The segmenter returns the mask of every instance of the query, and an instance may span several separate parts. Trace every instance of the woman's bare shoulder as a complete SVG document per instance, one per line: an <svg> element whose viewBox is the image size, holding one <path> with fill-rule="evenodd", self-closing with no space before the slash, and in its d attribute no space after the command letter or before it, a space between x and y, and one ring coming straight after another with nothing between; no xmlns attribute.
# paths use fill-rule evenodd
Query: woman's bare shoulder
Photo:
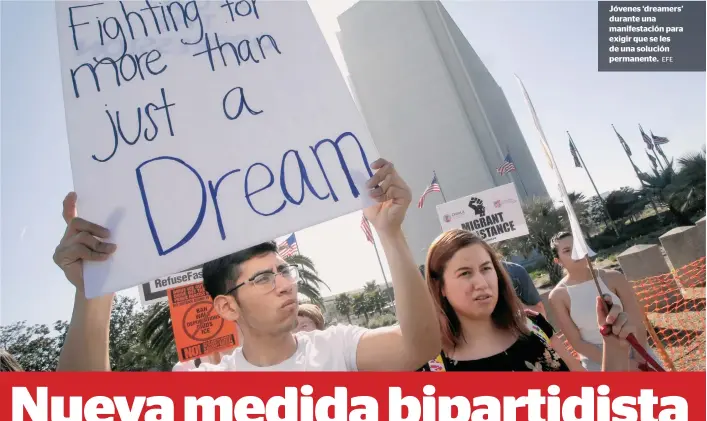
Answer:
<svg viewBox="0 0 707 421"><path fill-rule="evenodd" d="M548 298L550 301L561 302L565 302L567 297L569 297L567 290L567 287L565 283L566 279L563 279L553 288L549 294Z"/></svg>

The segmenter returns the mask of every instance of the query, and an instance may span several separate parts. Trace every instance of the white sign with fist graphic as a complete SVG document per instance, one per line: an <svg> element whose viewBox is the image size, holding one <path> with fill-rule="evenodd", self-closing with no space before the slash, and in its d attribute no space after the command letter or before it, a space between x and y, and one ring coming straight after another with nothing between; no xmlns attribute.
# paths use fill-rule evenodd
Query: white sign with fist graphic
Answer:
<svg viewBox="0 0 707 421"><path fill-rule="evenodd" d="M529 233L520 202L514 184L511 183L490 189L451 201L437 206L437 211L443 231L454 229L462 229L473 232L489 243L493 243L526 235Z"/></svg>

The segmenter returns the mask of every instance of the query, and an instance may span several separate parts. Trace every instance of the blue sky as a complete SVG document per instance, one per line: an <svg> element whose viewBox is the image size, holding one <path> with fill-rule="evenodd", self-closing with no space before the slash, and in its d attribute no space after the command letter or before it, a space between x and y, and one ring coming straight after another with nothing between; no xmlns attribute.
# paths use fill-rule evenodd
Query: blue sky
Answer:
<svg viewBox="0 0 707 421"><path fill-rule="evenodd" d="M513 74L518 73L528 89L568 189L594 194L583 170L572 167L565 131L569 129L601 192L625 186L637 186L637 180L609 124L614 124L632 148L638 166L649 168L637 125L672 140L664 149L668 155L678 157L705 145L705 73L597 73L596 2L494 2L442 1L504 91L549 190L555 196L553 179L542 155L532 122ZM73 290L52 261L53 251L64 231L60 202L72 186L61 89L53 3L1 1L1 123L0 164L1 199L0 324L26 320L35 324L70 318ZM375 254L359 228L360 213L353 213L297 233L301 252L313 258L323 277L336 293L357 288L372 279L383 281ZM314 0L310 3L343 72L347 72L336 41L336 17L354 0ZM413 186L415 200L425 186ZM435 205L434 199L428 199L429 206ZM134 291L124 293L137 298Z"/></svg>

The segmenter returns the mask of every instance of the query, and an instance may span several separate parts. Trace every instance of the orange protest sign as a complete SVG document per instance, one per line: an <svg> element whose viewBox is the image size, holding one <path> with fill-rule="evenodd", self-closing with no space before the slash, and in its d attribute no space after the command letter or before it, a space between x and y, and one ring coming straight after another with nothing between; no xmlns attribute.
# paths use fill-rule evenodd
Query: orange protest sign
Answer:
<svg viewBox="0 0 707 421"><path fill-rule="evenodd" d="M179 361L187 361L232 348L238 345L235 323L223 319L213 310L213 301L201 283L168 289L168 296L170 312Z"/></svg>

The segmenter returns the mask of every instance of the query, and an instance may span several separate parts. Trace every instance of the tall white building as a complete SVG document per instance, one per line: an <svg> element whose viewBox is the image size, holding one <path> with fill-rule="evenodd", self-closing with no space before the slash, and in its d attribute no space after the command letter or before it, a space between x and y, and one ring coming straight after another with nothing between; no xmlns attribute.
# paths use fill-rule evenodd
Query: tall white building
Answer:
<svg viewBox="0 0 707 421"><path fill-rule="evenodd" d="M548 196L547 191L504 94L441 3L437 1L367 1L360 1L339 17L339 40L349 73L352 91L381 155L392 161L413 190L413 204L432 180L435 171L447 201L514 181L521 200L530 196ZM404 228L418 264L423 264L429 244L441 231L435 207L443 201L441 194L433 193L427 196L424 209L410 208ZM500 177L495 171L509 152L518 172Z"/></svg>

